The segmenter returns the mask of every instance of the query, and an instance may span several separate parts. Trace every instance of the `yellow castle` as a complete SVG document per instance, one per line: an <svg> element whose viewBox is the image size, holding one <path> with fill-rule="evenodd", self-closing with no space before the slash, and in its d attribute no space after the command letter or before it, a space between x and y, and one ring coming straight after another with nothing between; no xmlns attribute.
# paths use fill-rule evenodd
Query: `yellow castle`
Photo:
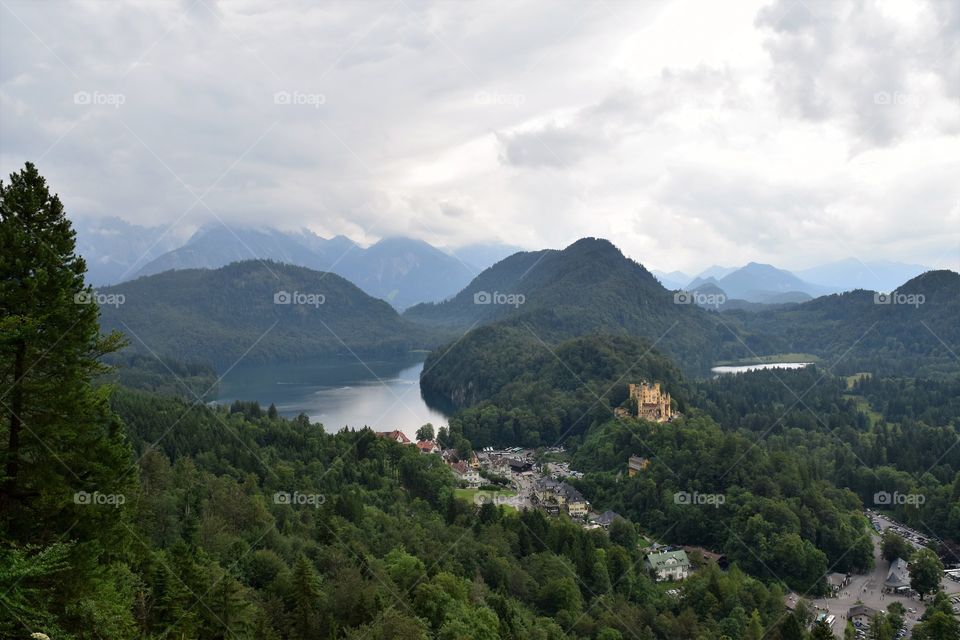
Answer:
<svg viewBox="0 0 960 640"><path fill-rule="evenodd" d="M671 408L671 399L669 393L661 390L660 383L650 383L643 381L639 384L629 384L629 395L631 400L635 400L637 405L637 417L650 421L661 422L668 422L674 414Z"/></svg>

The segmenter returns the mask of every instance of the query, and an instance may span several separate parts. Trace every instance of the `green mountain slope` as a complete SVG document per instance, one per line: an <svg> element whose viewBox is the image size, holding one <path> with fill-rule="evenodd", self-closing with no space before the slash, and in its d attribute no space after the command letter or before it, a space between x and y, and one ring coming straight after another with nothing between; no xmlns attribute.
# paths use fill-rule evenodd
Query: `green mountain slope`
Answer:
<svg viewBox="0 0 960 640"><path fill-rule="evenodd" d="M736 311L723 313L721 317L738 322L749 336L747 342L756 353L798 352L813 353L838 363L838 372L875 371L930 374L956 371L960 365L957 358L960 349L960 273L941 270L928 272L910 280L888 295L861 290L821 297L805 303L751 313Z"/></svg>
<svg viewBox="0 0 960 640"><path fill-rule="evenodd" d="M736 337L709 313L691 304L680 303L641 265L627 258L607 240L584 238L564 249L515 254L482 273L463 291L450 301L432 305L419 305L409 310L403 317L424 325L456 327L462 330L478 325L493 324L485 333L471 333L455 344L439 364L438 376L444 375L447 361L452 367L462 353L476 349L474 344L484 341L508 351L525 351L517 342L546 346L569 338L593 334L628 335L645 339L676 359L686 371L704 373L721 352L738 352Z"/></svg>
<svg viewBox="0 0 960 640"><path fill-rule="evenodd" d="M195 269L164 272L97 291L101 298L101 323L104 331L118 329L129 336L130 346L136 352L187 361L211 362L219 368L229 367L242 357L245 361L290 360L319 356L398 352L431 344L426 332L402 320L388 303L371 297L338 275L274 262L245 261L212 270ZM122 304L109 304L118 301L122 295Z"/></svg>

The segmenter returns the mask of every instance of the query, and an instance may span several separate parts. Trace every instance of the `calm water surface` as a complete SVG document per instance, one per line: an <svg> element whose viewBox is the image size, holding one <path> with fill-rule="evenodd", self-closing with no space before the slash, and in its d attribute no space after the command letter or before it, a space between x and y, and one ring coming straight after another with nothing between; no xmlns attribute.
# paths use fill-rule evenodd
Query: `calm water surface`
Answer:
<svg viewBox="0 0 960 640"><path fill-rule="evenodd" d="M304 412L314 422L323 423L325 431L334 432L346 426L357 428L368 426L379 431L400 429L412 439L416 430L428 421L436 427L447 424L447 417L437 409L428 406L421 396L419 378L424 362L407 358L392 360L365 361L364 365L353 359L322 360L309 362L239 365L229 372L220 383L218 402L228 404L237 399L259 401L264 408L274 403L281 415L291 417Z"/></svg>

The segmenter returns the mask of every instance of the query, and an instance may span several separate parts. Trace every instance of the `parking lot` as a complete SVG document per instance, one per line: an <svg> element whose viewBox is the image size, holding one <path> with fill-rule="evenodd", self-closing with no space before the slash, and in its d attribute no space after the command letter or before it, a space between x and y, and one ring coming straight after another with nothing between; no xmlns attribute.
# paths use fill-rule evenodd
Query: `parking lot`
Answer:
<svg viewBox="0 0 960 640"><path fill-rule="evenodd" d="M840 591L837 597L818 598L811 601L818 611L835 616L833 630L835 637L842 638L847 621L846 616L850 608L856 604L861 603L877 610L885 610L893 602L900 602L907 611L905 618L906 638L910 638L910 632L920 619L926 608L926 603L921 602L917 596L905 596L883 593L883 586L891 564L880 556L880 534L873 534L875 567L873 571L864 575L852 575L850 583ZM960 583L945 577L942 582L943 589L950 596L960 599ZM881 530L898 525L883 517L879 517L874 514L880 524Z"/></svg>

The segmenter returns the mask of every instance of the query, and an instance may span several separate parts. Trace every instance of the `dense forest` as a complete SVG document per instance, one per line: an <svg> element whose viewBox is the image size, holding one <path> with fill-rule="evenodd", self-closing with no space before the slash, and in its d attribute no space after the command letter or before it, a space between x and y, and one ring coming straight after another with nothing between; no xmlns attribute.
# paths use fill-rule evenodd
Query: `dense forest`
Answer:
<svg viewBox="0 0 960 640"><path fill-rule="evenodd" d="M461 430L478 448L491 444L550 445L583 435L592 425L608 420L615 408L627 400L627 383L640 379L659 380L676 397L681 411L687 394L682 375L675 365L644 340L622 336L590 336L563 341L553 349L537 341L527 341L523 329L510 329L518 338L513 348L501 342L502 332L486 327L474 331L475 339L462 344L471 351L436 367L432 358L426 360L422 382L425 388L454 400L456 406L467 408L451 418L451 428Z"/></svg>

